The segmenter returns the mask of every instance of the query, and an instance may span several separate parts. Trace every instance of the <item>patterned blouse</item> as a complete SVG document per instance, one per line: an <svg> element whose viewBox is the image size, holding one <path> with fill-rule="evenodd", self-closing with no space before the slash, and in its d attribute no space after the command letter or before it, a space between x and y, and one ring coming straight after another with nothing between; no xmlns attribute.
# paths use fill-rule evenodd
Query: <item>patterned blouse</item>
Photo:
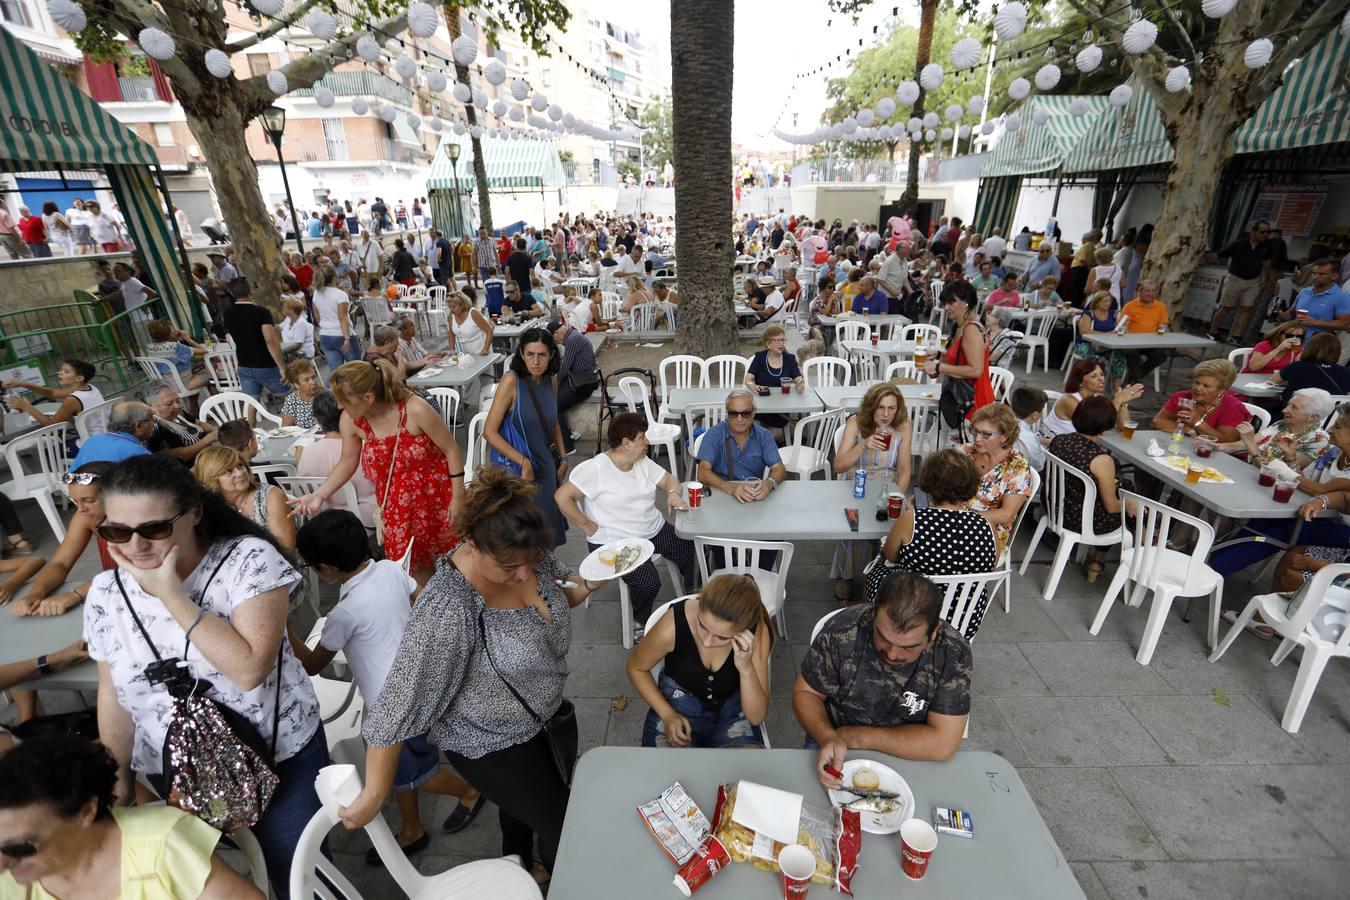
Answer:
<svg viewBox="0 0 1350 900"><path fill-rule="evenodd" d="M1020 451L1014 449L1009 451L1004 460L982 475L979 491L966 505L979 513L1001 507L1004 496L1020 494L1029 499L1032 495L1032 481L1031 470L1026 458ZM1011 525L994 525L1000 555L1007 546L1011 530ZM963 450L973 458L975 454L974 445L963 445Z"/></svg>
<svg viewBox="0 0 1350 900"><path fill-rule="evenodd" d="M504 676L541 719L548 720L562 703L571 633L571 615L568 600L554 579L568 580L572 573L550 552L545 552L535 568L537 590L551 616L547 622L534 608L502 609L489 607L450 559L426 585L415 604L378 702L367 708L362 735L371 746L388 746L410 737L428 733L433 744L473 759L529 741L541 728L504 685ZM483 617L491 663L480 640L479 615Z"/></svg>
<svg viewBox="0 0 1350 900"><path fill-rule="evenodd" d="M1297 452L1315 459L1329 443L1330 437L1328 432L1317 426L1300 433L1294 433L1288 428L1285 419L1264 428L1255 436L1259 455L1258 462L1263 464L1275 460L1281 460L1297 468L1297 461L1286 459L1284 451L1275 440L1280 437L1293 436L1297 442Z"/></svg>

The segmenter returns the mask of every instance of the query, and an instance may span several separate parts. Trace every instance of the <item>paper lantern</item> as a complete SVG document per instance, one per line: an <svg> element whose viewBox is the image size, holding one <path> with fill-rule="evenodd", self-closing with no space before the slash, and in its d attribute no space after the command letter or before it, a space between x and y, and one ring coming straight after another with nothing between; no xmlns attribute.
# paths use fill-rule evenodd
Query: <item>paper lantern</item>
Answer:
<svg viewBox="0 0 1350 900"><path fill-rule="evenodd" d="M1158 34L1158 27L1146 19L1140 19L1129 25L1122 38L1121 43L1124 50L1131 54L1142 54L1152 47Z"/></svg>
<svg viewBox="0 0 1350 900"><path fill-rule="evenodd" d="M417 72L417 64L412 58L406 55L401 55L395 62L395 69L398 75L405 80L413 78Z"/></svg>
<svg viewBox="0 0 1350 900"><path fill-rule="evenodd" d="M512 121L519 122L523 121L524 117L523 111L518 107L511 107L508 112L508 119Z"/></svg>
<svg viewBox="0 0 1350 900"><path fill-rule="evenodd" d="M284 4L284 0L250 0L250 4L256 11L265 16L275 16L282 12Z"/></svg>
<svg viewBox="0 0 1350 900"><path fill-rule="evenodd" d="M461 82L456 82L453 87L452 93L455 99L460 102L466 104L470 102L472 97L471 90L468 85L466 85Z"/></svg>
<svg viewBox="0 0 1350 900"><path fill-rule="evenodd" d="M982 44L976 38L963 38L954 45L951 52L951 60L954 70L959 71L971 68L978 64L983 54Z"/></svg>
<svg viewBox="0 0 1350 900"><path fill-rule="evenodd" d="M428 89L435 93L441 93L446 89L448 82L446 75L438 69L431 69L426 74L426 82Z"/></svg>
<svg viewBox="0 0 1350 900"><path fill-rule="evenodd" d="M1009 114L1005 120L1004 125L1005 129L1009 132L1015 132L1019 130L1022 124L1020 115L1014 114Z"/></svg>
<svg viewBox="0 0 1350 900"><path fill-rule="evenodd" d="M467 130L463 123L459 122L455 122L452 129L456 135L464 135Z"/></svg>
<svg viewBox="0 0 1350 900"><path fill-rule="evenodd" d="M510 87L510 92L513 98L517 101L522 101L526 100L530 93L528 85L524 80L518 78L512 80Z"/></svg>
<svg viewBox="0 0 1350 900"><path fill-rule="evenodd" d="M912 80L904 80L899 83L896 90L896 98L899 103L905 105L911 105L916 102L920 94L920 89L918 84Z"/></svg>
<svg viewBox="0 0 1350 900"><path fill-rule="evenodd" d="M357 54L363 59L369 62L378 62L381 57L381 49L379 44L372 35L367 34L361 36L356 42L355 47Z"/></svg>
<svg viewBox="0 0 1350 900"><path fill-rule="evenodd" d="M953 103L945 108L944 117L948 122L957 122L962 118L964 111L960 104Z"/></svg>
<svg viewBox="0 0 1350 900"><path fill-rule="evenodd" d="M1133 90L1131 86L1127 84L1121 84L1112 89L1109 95L1109 102L1116 107L1125 107L1130 101L1133 94Z"/></svg>
<svg viewBox="0 0 1350 900"><path fill-rule="evenodd" d="M492 106L492 113L499 118L505 117L508 112L508 106L503 100L496 100Z"/></svg>
<svg viewBox="0 0 1350 900"><path fill-rule="evenodd" d="M922 120L923 127L926 129L935 128L940 124L940 118L936 112L927 112Z"/></svg>
<svg viewBox="0 0 1350 900"><path fill-rule="evenodd" d="M451 49L453 59L457 65L466 66L473 64L477 57L478 49L476 40L466 35L461 35L452 42Z"/></svg>
<svg viewBox="0 0 1350 900"><path fill-rule="evenodd" d="M842 131L844 134L849 135L853 134L858 128L858 123L852 116L848 116L839 123Z"/></svg>
<svg viewBox="0 0 1350 900"><path fill-rule="evenodd" d="M906 124L906 130L910 132L922 129L923 123L921 119L917 117L911 117Z"/></svg>
<svg viewBox="0 0 1350 900"><path fill-rule="evenodd" d="M283 95L289 91L288 79L285 73L279 69L275 69L267 73L266 82L270 90L277 95Z"/></svg>
<svg viewBox="0 0 1350 900"><path fill-rule="evenodd" d="M488 107L489 100L485 92L479 88L472 88L472 103L477 108L486 111Z"/></svg>
<svg viewBox="0 0 1350 900"><path fill-rule="evenodd" d="M492 60L483 70L483 77L490 85L499 86L505 82L507 74L505 67L498 60Z"/></svg>
<svg viewBox="0 0 1350 900"><path fill-rule="evenodd" d="M530 98L530 106L537 112L542 112L547 109L549 102L547 96L541 92L536 91Z"/></svg>
<svg viewBox="0 0 1350 900"><path fill-rule="evenodd" d="M563 109L556 103L550 105L547 110L547 115L552 121L557 122L561 120L563 115Z"/></svg>
<svg viewBox="0 0 1350 900"><path fill-rule="evenodd" d="M335 97L332 91L328 88L322 85L315 85L313 94L315 102L320 108L331 108L335 102Z"/></svg>
<svg viewBox="0 0 1350 900"><path fill-rule="evenodd" d="M419 129L422 123L421 117L414 113L408 113L406 117L406 122L411 128L415 130Z"/></svg>
<svg viewBox="0 0 1350 900"><path fill-rule="evenodd" d="M397 110L389 106L383 106L378 113L379 117L386 123L393 124L397 118Z"/></svg>
<svg viewBox="0 0 1350 900"><path fill-rule="evenodd" d="M967 109L970 115L975 116L979 115L985 109L984 96L977 94L970 98L967 105Z"/></svg>
<svg viewBox="0 0 1350 900"><path fill-rule="evenodd" d="M1088 73L1094 71L1099 67L1103 57L1103 52L1099 46L1092 44L1079 51L1075 58L1075 65L1079 72Z"/></svg>
<svg viewBox="0 0 1350 900"><path fill-rule="evenodd" d="M986 120L980 127L980 130L983 135L988 135L992 134L996 127L994 121L990 120Z"/></svg>
<svg viewBox="0 0 1350 900"><path fill-rule="evenodd" d="M474 125L470 127L469 132L472 138L480 140L483 135L484 129L479 125Z"/></svg>
<svg viewBox="0 0 1350 900"><path fill-rule="evenodd" d="M337 31L337 21L335 17L326 11L316 9L311 11L305 18L304 27L316 37L326 41L335 38Z"/></svg>
<svg viewBox="0 0 1350 900"><path fill-rule="evenodd" d="M891 140L895 134L895 129L890 125L883 125L878 130L878 136L883 140Z"/></svg>
<svg viewBox="0 0 1350 900"><path fill-rule="evenodd" d="M364 98L358 97L352 100L351 108L354 115L363 116L367 114L370 109L369 104Z"/></svg>
<svg viewBox="0 0 1350 900"><path fill-rule="evenodd" d="M1212 18L1219 18L1225 15L1235 7L1237 0L1203 0L1201 7L1205 16Z"/></svg>
<svg viewBox="0 0 1350 900"><path fill-rule="evenodd" d="M1077 97L1069 104L1069 111L1072 116L1077 117L1081 117L1089 111L1090 105L1088 101L1085 97Z"/></svg>
<svg viewBox="0 0 1350 900"><path fill-rule="evenodd" d="M1251 42L1245 49L1243 59L1246 66L1250 69L1257 69L1262 68L1269 64L1273 56L1274 48L1273 42L1266 38L1260 38Z"/></svg>
<svg viewBox="0 0 1350 900"><path fill-rule="evenodd" d="M936 130L930 129L924 133L923 137L926 142L931 143L936 140L937 136Z"/></svg>
<svg viewBox="0 0 1350 900"><path fill-rule="evenodd" d="M922 139L923 132L919 130L911 130L909 134L910 141L914 143L919 143Z"/></svg>
<svg viewBox="0 0 1350 900"><path fill-rule="evenodd" d="M203 58L206 69L213 76L217 78L225 78L231 76L233 72L229 55L218 49L212 48L206 51Z"/></svg>
<svg viewBox="0 0 1350 900"><path fill-rule="evenodd" d="M1185 90L1189 87L1191 80L1191 75L1188 68L1185 65L1177 66L1169 70L1165 79L1165 86L1168 91L1172 93L1178 93Z"/></svg>
<svg viewBox="0 0 1350 900"><path fill-rule="evenodd" d="M408 6L407 13L408 30L418 37L429 37L436 32L439 22L439 18L434 8L426 3L416 0Z"/></svg>
<svg viewBox="0 0 1350 900"><path fill-rule="evenodd" d="M863 127L871 127L875 120L875 115L872 109L862 109L856 115L856 119L859 125Z"/></svg>
<svg viewBox="0 0 1350 900"><path fill-rule="evenodd" d="M427 126L434 132L438 132L442 131L444 124L439 118L432 118L427 122Z"/></svg>
<svg viewBox="0 0 1350 900"><path fill-rule="evenodd" d="M169 35L158 28L150 27L141 30L138 35L137 41L147 56L153 59L163 61L173 57L176 49L175 40Z"/></svg>
<svg viewBox="0 0 1350 900"><path fill-rule="evenodd" d="M570 130L575 128L577 124L577 120L573 114L569 112L564 112L562 119L562 123L565 128Z"/></svg>
<svg viewBox="0 0 1350 900"><path fill-rule="evenodd" d="M923 67L920 73L920 85L926 90L930 91L935 90L942 85L945 76L942 67L936 63L929 63Z"/></svg>
<svg viewBox="0 0 1350 900"><path fill-rule="evenodd" d="M1049 115L1048 111L1042 108L1038 107L1032 113L1033 122L1037 125L1044 125L1048 119Z"/></svg>
<svg viewBox="0 0 1350 900"><path fill-rule="evenodd" d="M53 21L69 33L77 33L83 30L87 24L87 17L82 8L71 0L49 0L48 9Z"/></svg>
<svg viewBox="0 0 1350 900"><path fill-rule="evenodd" d="M1010 41L1021 35L1025 29L1028 16L1027 8L1019 2L1010 2L1000 6L994 21L994 28L999 40Z"/></svg>
<svg viewBox="0 0 1350 900"><path fill-rule="evenodd" d="M943 127L940 132L940 137L943 142L951 140L955 134L951 127Z"/></svg>
<svg viewBox="0 0 1350 900"><path fill-rule="evenodd" d="M967 124L961 124L956 131L957 137L961 139L965 139L969 137L971 133L971 126Z"/></svg>
<svg viewBox="0 0 1350 900"><path fill-rule="evenodd" d="M1034 77L1037 89L1043 92L1052 90L1059 82L1061 78L1061 71L1059 67L1052 63L1048 63L1039 68Z"/></svg>
<svg viewBox="0 0 1350 900"><path fill-rule="evenodd" d="M875 109L875 115L878 119L885 120L890 118L895 114L897 103L892 97L884 97L877 102Z"/></svg>
<svg viewBox="0 0 1350 900"><path fill-rule="evenodd" d="M1031 89L1031 84L1026 78L1018 77L1010 83L1007 91L1009 95L1013 100L1018 101L1024 100L1030 93Z"/></svg>

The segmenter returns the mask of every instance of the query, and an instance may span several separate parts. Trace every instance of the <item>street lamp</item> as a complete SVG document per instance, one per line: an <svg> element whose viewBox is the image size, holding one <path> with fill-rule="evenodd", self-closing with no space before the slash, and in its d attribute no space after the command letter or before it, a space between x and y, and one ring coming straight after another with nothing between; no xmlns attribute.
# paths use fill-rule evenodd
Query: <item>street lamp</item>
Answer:
<svg viewBox="0 0 1350 900"><path fill-rule="evenodd" d="M293 228L298 249L303 254L304 250L301 238L301 231L288 180L285 163L281 148L282 139L285 127L286 114L285 109L272 105L261 113L262 124L266 133L276 148L288 204L290 206Z"/></svg>
<svg viewBox="0 0 1350 900"><path fill-rule="evenodd" d="M454 141L447 141L444 145L444 151L452 167L452 221L451 226L454 230L457 237L463 233L460 221L460 193L457 172L457 161L462 151L461 145Z"/></svg>

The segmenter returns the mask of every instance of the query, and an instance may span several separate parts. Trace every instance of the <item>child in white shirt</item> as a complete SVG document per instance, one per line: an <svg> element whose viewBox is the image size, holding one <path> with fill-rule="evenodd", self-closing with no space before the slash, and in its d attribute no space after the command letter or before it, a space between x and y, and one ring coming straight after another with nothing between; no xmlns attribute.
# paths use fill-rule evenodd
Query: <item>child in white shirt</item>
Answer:
<svg viewBox="0 0 1350 900"><path fill-rule="evenodd" d="M1020 423L1019 434L1014 448L1023 453L1031 467L1039 472L1043 469L1045 461L1045 451L1038 429L1038 424L1041 419L1048 398L1044 391L1037 388L1026 386L1019 386L1012 391L1009 400L1009 404Z"/></svg>

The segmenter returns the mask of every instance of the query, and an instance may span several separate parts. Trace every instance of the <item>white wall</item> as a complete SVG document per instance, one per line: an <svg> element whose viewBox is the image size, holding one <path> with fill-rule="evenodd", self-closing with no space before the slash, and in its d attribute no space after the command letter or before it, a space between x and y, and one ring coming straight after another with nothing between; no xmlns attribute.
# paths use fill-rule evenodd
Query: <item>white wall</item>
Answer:
<svg viewBox="0 0 1350 900"><path fill-rule="evenodd" d="M1016 234L1025 226L1034 231L1042 231L1054 207L1056 181L1026 178L1023 182L1019 198L1012 221L1011 233ZM1056 215L1063 239L1077 246L1083 234L1092 229L1092 208L1093 188L1065 186L1062 190Z"/></svg>
<svg viewBox="0 0 1350 900"><path fill-rule="evenodd" d="M1162 211L1163 201L1163 185L1159 184L1137 185L1132 189L1115 220L1115 234L1119 235L1132 227L1138 229L1149 223L1156 225Z"/></svg>

